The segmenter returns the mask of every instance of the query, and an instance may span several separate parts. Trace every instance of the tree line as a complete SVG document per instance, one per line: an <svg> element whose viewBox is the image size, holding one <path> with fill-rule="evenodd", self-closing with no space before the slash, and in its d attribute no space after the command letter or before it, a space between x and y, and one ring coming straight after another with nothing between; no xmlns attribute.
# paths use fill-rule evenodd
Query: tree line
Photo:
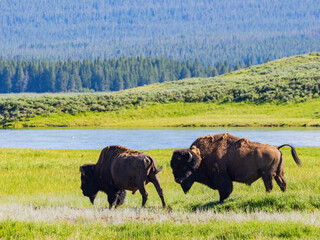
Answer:
<svg viewBox="0 0 320 240"><path fill-rule="evenodd" d="M199 60L189 61L178 61L162 57L160 58L140 57L124 57L101 60L99 57L93 60L88 59L80 60L73 60L69 59L64 61L60 60L56 61L38 60L8 60L0 59L0 93L10 93L33 92L39 93L48 92L71 92L116 91L155 83L159 83L193 77L212 77L220 74L224 74L242 67L241 63L237 62L236 66L231 66L227 61L219 62L215 65L201 65ZM250 61L247 61L246 66L250 66Z"/></svg>

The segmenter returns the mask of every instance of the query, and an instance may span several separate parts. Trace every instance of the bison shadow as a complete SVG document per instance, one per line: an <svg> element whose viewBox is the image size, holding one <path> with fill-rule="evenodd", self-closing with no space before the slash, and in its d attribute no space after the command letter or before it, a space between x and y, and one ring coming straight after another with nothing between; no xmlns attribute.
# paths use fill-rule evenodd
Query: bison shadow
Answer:
<svg viewBox="0 0 320 240"><path fill-rule="evenodd" d="M207 210L214 209L218 211L220 210L215 207L220 206L225 206L225 208L223 209L228 208L226 203L231 203L235 201L233 199L229 199L229 200L223 203L221 203L218 199L217 201L213 201L203 204L198 203L200 204L191 205L191 211L196 211L194 212L201 210Z"/></svg>
<svg viewBox="0 0 320 240"><path fill-rule="evenodd" d="M235 198L227 200L223 204L218 201L213 201L205 203L197 203L189 206L190 211L206 210L212 210L217 212L234 211L254 212L257 211L283 211L298 210L302 210L307 208L304 201L300 201L295 194L286 194L288 195L276 196L263 196L244 199Z"/></svg>

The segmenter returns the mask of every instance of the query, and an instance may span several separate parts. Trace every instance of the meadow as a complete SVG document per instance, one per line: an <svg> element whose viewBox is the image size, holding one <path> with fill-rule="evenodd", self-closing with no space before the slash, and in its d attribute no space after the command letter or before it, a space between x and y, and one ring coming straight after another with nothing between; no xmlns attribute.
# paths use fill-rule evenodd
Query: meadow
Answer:
<svg viewBox="0 0 320 240"><path fill-rule="evenodd" d="M141 128L164 127L320 127L320 98L308 101L297 103L292 102L280 104L268 103L263 104L237 103L185 103L179 102L162 104L158 103L137 107L125 108L117 111L103 112L87 112L74 115L70 114L54 114L47 116L39 116L11 123L11 127L16 128L44 128L61 126L73 128Z"/></svg>
<svg viewBox="0 0 320 240"><path fill-rule="evenodd" d="M94 150L45 150L23 149L0 149L0 239L142 239L172 239L176 238L197 239L320 239L320 174L320 147L298 147L297 151L303 163L303 167L298 167L294 162L288 148L283 149L285 165L285 175L288 185L287 191L282 193L274 181L274 188L270 195L266 193L261 178L251 186L235 183L233 192L224 204L218 204L219 197L218 192L200 184L194 184L189 193L185 195L179 185L174 182L170 166L170 160L173 149L165 149L144 151L156 159L158 166L162 166L163 170L159 174L167 203L171 209L162 209L160 200L154 188L151 184L146 185L149 196L145 209L141 207L141 197L139 193L133 195L128 191L124 205L112 210L107 210L107 196L103 193L98 194L95 204L92 206L88 198L84 197L80 189L80 179L79 166L86 163L95 163L98 158L100 151Z"/></svg>

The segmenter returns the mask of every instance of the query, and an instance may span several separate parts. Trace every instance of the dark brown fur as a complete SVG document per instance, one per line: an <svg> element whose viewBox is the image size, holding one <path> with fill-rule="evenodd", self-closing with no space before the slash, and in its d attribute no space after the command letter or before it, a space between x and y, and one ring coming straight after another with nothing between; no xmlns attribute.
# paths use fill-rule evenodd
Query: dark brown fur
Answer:
<svg viewBox="0 0 320 240"><path fill-rule="evenodd" d="M109 208L116 207L124 202L125 194L125 190L129 190L135 193L138 189L142 196L142 206L146 204L148 194L144 186L149 182L153 183L161 199L164 208L166 206L163 195L162 189L160 185L160 181L157 173L161 171L161 168L157 168L155 160L150 156L144 153L135 150L131 150L125 147L119 146L108 146L102 150L98 162L95 164L87 164L80 167L81 175L81 188L84 195L89 197L93 204L96 195L98 191L104 191L108 196Z"/></svg>
<svg viewBox="0 0 320 240"><path fill-rule="evenodd" d="M220 199L222 203L231 193L233 189L233 181L244 183L250 185L262 176L267 193L273 189L272 179L274 178L282 191L286 191L286 182L284 178L283 161L282 154L279 149L284 146L288 146L292 149L291 153L296 163L301 166L301 162L297 155L295 150L292 146L285 144L279 147L253 142L245 138L239 138L227 133L224 134L210 135L198 138L189 149L181 149L174 151L171 162L171 165L176 182L180 184L186 194L194 182L199 182L219 191Z"/></svg>

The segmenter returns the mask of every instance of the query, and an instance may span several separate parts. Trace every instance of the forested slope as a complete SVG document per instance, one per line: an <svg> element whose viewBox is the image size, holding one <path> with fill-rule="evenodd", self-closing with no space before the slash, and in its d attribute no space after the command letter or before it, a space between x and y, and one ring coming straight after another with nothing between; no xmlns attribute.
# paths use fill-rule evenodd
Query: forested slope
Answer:
<svg viewBox="0 0 320 240"><path fill-rule="evenodd" d="M2 57L27 57L65 59L70 57L74 59L95 58L99 56L104 59L112 57L127 56L163 56L179 60L193 60L198 58L201 64L215 64L220 61L228 60L232 65L239 61L246 62L249 58L252 64L264 63L267 59L271 60L282 57L306 53L320 50L320 5L318 0L298 1L265 0L267 1L251 0L210 1L204 0L171 1L123 0L118 1L54 0L42 0L38 1L20 0L1 0L0 5L0 52Z"/></svg>
<svg viewBox="0 0 320 240"><path fill-rule="evenodd" d="M76 114L86 112L96 112L117 111L124 108L129 108L156 103L183 102L245 102L258 104L263 103L284 103L292 101L306 101L315 98L319 99L320 79L320 53L310 54L286 58L265 64L244 69L228 74L211 78L193 78L172 82L168 82L160 84L153 84L137 88L110 93L102 94L55 95L26 96L20 95L8 97L7 95L0 98L0 120L2 126L9 126L10 122L20 119L34 117L38 115L48 115L56 113L63 113Z"/></svg>

